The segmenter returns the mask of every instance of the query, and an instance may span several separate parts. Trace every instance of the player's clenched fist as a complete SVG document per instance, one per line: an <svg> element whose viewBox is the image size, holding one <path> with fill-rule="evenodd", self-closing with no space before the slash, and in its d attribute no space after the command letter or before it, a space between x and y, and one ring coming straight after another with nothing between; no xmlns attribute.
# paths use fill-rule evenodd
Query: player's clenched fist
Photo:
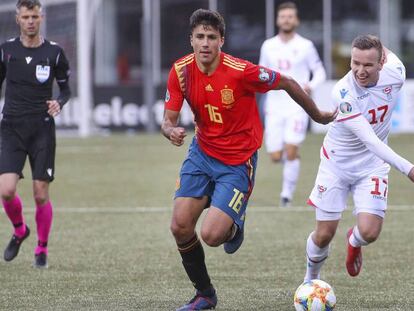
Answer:
<svg viewBox="0 0 414 311"><path fill-rule="evenodd" d="M170 138L171 143L177 146L181 146L184 142L184 138L186 137L186 133L184 128L180 127L176 127L172 129L169 139Z"/></svg>

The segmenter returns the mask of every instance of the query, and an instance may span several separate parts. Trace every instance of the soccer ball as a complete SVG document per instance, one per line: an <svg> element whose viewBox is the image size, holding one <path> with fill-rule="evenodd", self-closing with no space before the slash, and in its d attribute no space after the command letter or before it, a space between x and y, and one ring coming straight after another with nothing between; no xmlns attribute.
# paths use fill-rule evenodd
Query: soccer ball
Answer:
<svg viewBox="0 0 414 311"><path fill-rule="evenodd" d="M315 279L308 282L304 283L298 287L295 293L294 298L294 304L296 311L330 311L334 309L336 304L336 297L334 293L333 288L327 283L321 280Z"/></svg>

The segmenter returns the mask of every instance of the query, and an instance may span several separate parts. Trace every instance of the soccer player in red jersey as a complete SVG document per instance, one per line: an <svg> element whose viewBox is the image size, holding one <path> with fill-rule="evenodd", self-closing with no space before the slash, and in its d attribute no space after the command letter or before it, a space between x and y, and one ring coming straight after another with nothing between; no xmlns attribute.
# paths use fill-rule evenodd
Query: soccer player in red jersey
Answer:
<svg viewBox="0 0 414 311"><path fill-rule="evenodd" d="M235 253L242 243L244 235L244 224L247 202L253 188L257 158L257 151L261 146L263 131L255 98L255 92L265 92L276 89L285 90L315 121L325 124L333 120L337 112L321 112L312 100L293 79L271 70L221 52L224 41L225 24L220 14L211 10L198 9L190 16L191 41L194 53L188 55L175 62L169 74L165 103L165 113L162 125L162 134L176 146L181 146L186 136L185 128L178 126L179 115L184 99L188 102L194 114L196 127L196 134L189 149L188 155L182 166L175 196L171 228L181 256L183 265L196 290L196 296L177 310L201 310L215 308L218 300L206 268L203 248L195 230L198 219L205 208L209 207L201 228L201 237L207 245L216 247L224 243L224 249L228 254Z"/></svg>

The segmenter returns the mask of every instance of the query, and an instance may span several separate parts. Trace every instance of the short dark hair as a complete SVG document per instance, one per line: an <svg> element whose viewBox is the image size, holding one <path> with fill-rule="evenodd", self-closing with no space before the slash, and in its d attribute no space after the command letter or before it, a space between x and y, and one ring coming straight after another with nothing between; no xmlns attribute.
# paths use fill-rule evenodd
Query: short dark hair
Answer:
<svg viewBox="0 0 414 311"><path fill-rule="evenodd" d="M225 31L225 23L223 18L218 12L210 10L203 9L199 9L195 11L191 14L190 21L190 26L191 34L195 28L200 25L209 26L220 32L221 37L224 37Z"/></svg>
<svg viewBox="0 0 414 311"><path fill-rule="evenodd" d="M42 5L39 0L18 0L18 1L16 5L16 9L18 10L22 7L26 7L26 8L31 10L35 7L38 6L40 9Z"/></svg>
<svg viewBox="0 0 414 311"><path fill-rule="evenodd" d="M379 55L379 59L381 60L383 53L383 48L382 44L380 40L377 36L371 35L367 34L369 35L360 35L355 38L352 43L352 48L356 48L360 50L368 50L372 48L376 49L378 51Z"/></svg>
<svg viewBox="0 0 414 311"><path fill-rule="evenodd" d="M295 10L297 15L298 15L298 10L297 6L294 2L290 1L286 2L284 2L279 5L277 9L277 13L278 13L282 10L287 9L293 9Z"/></svg>

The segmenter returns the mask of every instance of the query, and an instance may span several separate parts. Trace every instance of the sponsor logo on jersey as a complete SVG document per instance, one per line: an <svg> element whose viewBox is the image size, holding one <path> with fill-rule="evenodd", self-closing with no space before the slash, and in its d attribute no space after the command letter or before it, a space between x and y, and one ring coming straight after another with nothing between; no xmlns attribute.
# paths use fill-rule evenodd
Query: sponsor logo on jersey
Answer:
<svg viewBox="0 0 414 311"><path fill-rule="evenodd" d="M212 87L211 84L209 84L205 87L205 91L211 92L215 92L214 91Z"/></svg>
<svg viewBox="0 0 414 311"><path fill-rule="evenodd" d="M346 95L348 92L349 91L345 89L341 89L340 92L341 98L343 99Z"/></svg>
<svg viewBox="0 0 414 311"><path fill-rule="evenodd" d="M165 102L168 102L170 99L170 94L168 88L165 95Z"/></svg>
<svg viewBox="0 0 414 311"><path fill-rule="evenodd" d="M232 108L235 101L233 91L234 90L227 88L220 90L221 94L221 99L223 104L226 109L230 109Z"/></svg>
<svg viewBox="0 0 414 311"><path fill-rule="evenodd" d="M386 95L388 100L391 100L392 98L391 91L392 93L392 86L388 86L384 88L383 91Z"/></svg>
<svg viewBox="0 0 414 311"><path fill-rule="evenodd" d="M317 185L318 193L318 198L322 198L323 193L327 191L327 187L326 187L322 185Z"/></svg>
<svg viewBox="0 0 414 311"><path fill-rule="evenodd" d="M36 67L36 77L39 82L42 83L46 82L49 78L50 74L50 66L46 66L38 65Z"/></svg>
<svg viewBox="0 0 414 311"><path fill-rule="evenodd" d="M28 65L29 63L30 65L30 63L32 59L32 57L26 57L25 59Z"/></svg>
<svg viewBox="0 0 414 311"><path fill-rule="evenodd" d="M362 95L356 98L359 100L361 100L369 96L369 93L366 93Z"/></svg>
<svg viewBox="0 0 414 311"><path fill-rule="evenodd" d="M352 112L352 105L350 103L346 102L342 102L341 104L340 102L339 108L340 112L344 114L347 114Z"/></svg>
<svg viewBox="0 0 414 311"><path fill-rule="evenodd" d="M387 94L391 93L392 89L392 86L387 86L387 87L383 89L383 91L386 95Z"/></svg>
<svg viewBox="0 0 414 311"><path fill-rule="evenodd" d="M387 201L387 198L385 196L377 195L372 195L373 198L378 200Z"/></svg>

